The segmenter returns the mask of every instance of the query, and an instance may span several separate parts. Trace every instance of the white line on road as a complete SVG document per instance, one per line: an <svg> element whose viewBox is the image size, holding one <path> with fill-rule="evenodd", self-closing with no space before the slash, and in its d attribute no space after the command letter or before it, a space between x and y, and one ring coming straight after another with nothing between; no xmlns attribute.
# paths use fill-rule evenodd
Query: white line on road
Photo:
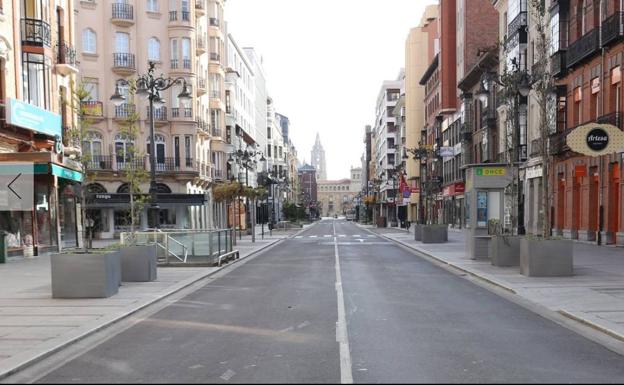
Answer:
<svg viewBox="0 0 624 385"><path fill-rule="evenodd" d="M294 237L298 239L303 238L303 236L296 236Z"/></svg>
<svg viewBox="0 0 624 385"><path fill-rule="evenodd" d="M311 238L317 238L317 235L313 235L311 236L309 237Z"/></svg>
<svg viewBox="0 0 624 385"><path fill-rule="evenodd" d="M329 234L328 235L324 235L325 238L328 238L333 236Z"/></svg>
<svg viewBox="0 0 624 385"><path fill-rule="evenodd" d="M334 242L335 254L336 284L338 319L336 323L336 339L339 344L340 357L341 379L341 384L353 384L352 367L348 336L346 316L346 310L344 300L344 295L342 285L340 263L338 248L338 244L335 229L335 224L333 223Z"/></svg>
<svg viewBox="0 0 624 385"><path fill-rule="evenodd" d="M342 234L338 235L338 237L342 237L340 238L345 237L347 236L343 234Z"/></svg>

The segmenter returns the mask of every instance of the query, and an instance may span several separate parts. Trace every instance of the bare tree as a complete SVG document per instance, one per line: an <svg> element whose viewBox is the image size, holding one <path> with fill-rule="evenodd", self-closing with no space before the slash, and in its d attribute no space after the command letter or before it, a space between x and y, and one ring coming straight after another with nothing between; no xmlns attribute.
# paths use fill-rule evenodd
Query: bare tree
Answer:
<svg viewBox="0 0 624 385"><path fill-rule="evenodd" d="M530 0L531 21L534 25L534 64L532 68L531 81L540 115L538 128L540 143L540 152L542 171L542 197L539 215L542 225L542 236L547 239L551 234L551 224L548 217L551 195L548 177L550 172L552 160L549 149L549 139L551 132L557 127L552 127L555 123L554 121L548 122L553 112L548 109L556 109L556 99L554 95L555 84L551 71L551 58L550 54L551 40L559 36L549 36L549 28L548 11L544 0Z"/></svg>

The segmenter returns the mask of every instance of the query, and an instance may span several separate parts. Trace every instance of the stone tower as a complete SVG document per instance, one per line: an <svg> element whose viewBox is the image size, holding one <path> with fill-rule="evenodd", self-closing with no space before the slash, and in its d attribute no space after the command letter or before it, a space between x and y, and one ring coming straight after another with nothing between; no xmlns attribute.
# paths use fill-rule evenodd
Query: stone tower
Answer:
<svg viewBox="0 0 624 385"><path fill-rule="evenodd" d="M325 157L325 153L323 148L321 144L319 135L317 132L315 143L311 152L311 165L315 167L317 171L316 176L317 174L317 180L327 180L327 174Z"/></svg>

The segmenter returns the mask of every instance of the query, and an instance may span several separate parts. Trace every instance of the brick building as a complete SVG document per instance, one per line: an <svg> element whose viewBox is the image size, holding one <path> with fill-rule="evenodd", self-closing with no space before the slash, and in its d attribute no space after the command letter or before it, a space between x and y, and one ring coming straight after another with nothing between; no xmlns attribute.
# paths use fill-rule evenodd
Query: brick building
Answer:
<svg viewBox="0 0 624 385"><path fill-rule="evenodd" d="M610 123L622 129L622 62L624 46L621 40L622 36L623 20L619 1L551 0L551 25L557 34L552 43L553 72L557 79L558 90L556 108L556 131L551 140L551 152L555 160L550 176L552 192L552 198L550 218L554 233L568 238L624 245L624 182L621 152L598 157L587 157L571 151L565 141L566 135L579 126L589 122Z"/></svg>

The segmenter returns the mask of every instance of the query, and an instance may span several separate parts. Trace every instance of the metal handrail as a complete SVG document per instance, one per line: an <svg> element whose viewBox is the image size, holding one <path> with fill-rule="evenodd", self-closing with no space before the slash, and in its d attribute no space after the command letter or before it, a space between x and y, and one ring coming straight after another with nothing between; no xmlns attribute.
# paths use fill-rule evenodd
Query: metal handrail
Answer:
<svg viewBox="0 0 624 385"><path fill-rule="evenodd" d="M170 240L177 244L181 246L184 252L184 258L183 260L181 259L171 251L169 250L168 249L169 253L170 253L180 260L185 263L187 262L188 254L188 249L185 245L173 238L168 234L166 236L168 241Z"/></svg>

